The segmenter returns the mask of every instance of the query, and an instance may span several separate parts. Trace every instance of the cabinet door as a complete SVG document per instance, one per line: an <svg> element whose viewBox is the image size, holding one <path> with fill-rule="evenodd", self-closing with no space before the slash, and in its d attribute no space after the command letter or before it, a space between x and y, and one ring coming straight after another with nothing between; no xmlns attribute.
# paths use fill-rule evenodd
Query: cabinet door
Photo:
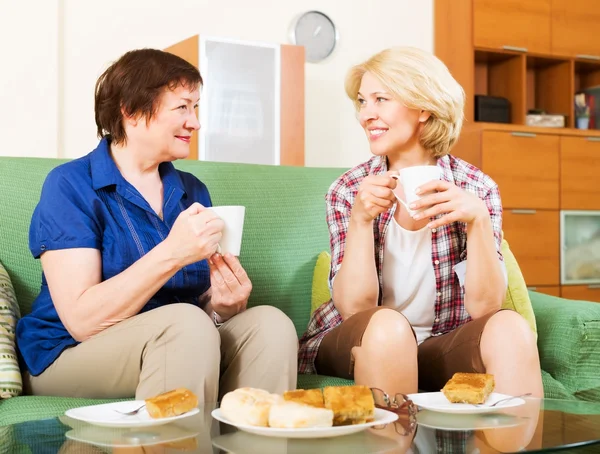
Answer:
<svg viewBox="0 0 600 454"><path fill-rule="evenodd" d="M521 269L527 286L559 286L559 211L545 211L505 210L503 216L503 225L504 235Z"/></svg>
<svg viewBox="0 0 600 454"><path fill-rule="evenodd" d="M482 170L494 179L499 186L504 208L542 209L559 209L559 136L503 132L485 131L483 135L482 148Z"/></svg>
<svg viewBox="0 0 600 454"><path fill-rule="evenodd" d="M551 20L551 0L474 0L474 43L475 47L505 48L505 46L517 48L531 52L544 53L549 53L551 48L550 26Z"/></svg>
<svg viewBox="0 0 600 454"><path fill-rule="evenodd" d="M560 151L560 176L561 209L566 210L600 210L600 144L596 138L574 137L562 137Z"/></svg>
<svg viewBox="0 0 600 454"><path fill-rule="evenodd" d="M600 41L597 36L597 30L600 23L600 9L597 0L552 0L552 17L551 24L552 36L551 40L552 46L552 53L559 55L579 56L583 55L600 57Z"/></svg>
<svg viewBox="0 0 600 454"><path fill-rule="evenodd" d="M589 286L587 285L577 285L573 286L561 286L561 297L569 299L578 300L582 300L596 302L600 302L600 286L596 285Z"/></svg>

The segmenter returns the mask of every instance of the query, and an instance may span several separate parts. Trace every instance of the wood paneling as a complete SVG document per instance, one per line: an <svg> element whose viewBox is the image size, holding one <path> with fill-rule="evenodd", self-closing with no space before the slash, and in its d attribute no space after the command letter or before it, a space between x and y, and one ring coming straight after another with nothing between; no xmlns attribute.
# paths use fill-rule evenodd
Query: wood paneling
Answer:
<svg viewBox="0 0 600 454"><path fill-rule="evenodd" d="M600 286L577 285L572 286L561 286L561 296L564 298L576 300L582 300L596 302L600 302Z"/></svg>
<svg viewBox="0 0 600 454"><path fill-rule="evenodd" d="M587 55L600 57L600 39L598 39L598 27L600 23L600 6L598 0L552 0L552 19L551 23L552 35L552 53L559 55L568 55L572 56ZM534 34L535 29L531 29Z"/></svg>
<svg viewBox="0 0 600 454"><path fill-rule="evenodd" d="M472 29L470 25L472 16L472 1L440 0L434 0L434 54L448 66L453 76L463 88L466 96L465 113L465 118L468 123L474 121L474 79L473 38Z"/></svg>
<svg viewBox="0 0 600 454"><path fill-rule="evenodd" d="M482 169L494 179L499 186L503 205L507 209L515 208L526 209L559 209L559 137L550 135L536 135L532 137L524 136L514 133L485 131L483 135L482 148Z"/></svg>
<svg viewBox="0 0 600 454"><path fill-rule="evenodd" d="M560 205L563 210L600 210L600 143L597 137L590 138L572 137L562 137L560 144Z"/></svg>
<svg viewBox="0 0 600 454"><path fill-rule="evenodd" d="M303 46L282 45L281 50L281 118L280 123L281 131L280 135L281 145L281 165L304 166L305 148L305 77L304 72L305 64L305 50Z"/></svg>
<svg viewBox="0 0 600 454"><path fill-rule="evenodd" d="M505 46L524 48L529 52L549 53L551 48L551 0L473 0L474 43L476 47L482 47L501 48Z"/></svg>
<svg viewBox="0 0 600 454"><path fill-rule="evenodd" d="M510 210L504 210L503 217L503 225L504 235L521 269L527 286L558 286L560 281L559 270L559 211L544 211L540 210L527 214L523 214Z"/></svg>
<svg viewBox="0 0 600 454"><path fill-rule="evenodd" d="M456 156L479 168L482 168L481 149L482 133L480 129L475 127L466 126L461 134L459 139L455 145L451 150L452 155Z"/></svg>

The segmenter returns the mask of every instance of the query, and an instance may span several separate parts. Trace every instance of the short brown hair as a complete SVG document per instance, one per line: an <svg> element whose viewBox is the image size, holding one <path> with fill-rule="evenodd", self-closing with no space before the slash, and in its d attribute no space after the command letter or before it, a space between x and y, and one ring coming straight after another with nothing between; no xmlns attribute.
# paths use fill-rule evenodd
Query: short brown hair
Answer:
<svg viewBox="0 0 600 454"><path fill-rule="evenodd" d="M123 123L123 112L129 116L144 116L149 122L156 112L158 99L165 89L174 89L181 85L191 90L195 90L202 85L202 80L199 70L187 61L173 54L155 49L140 49L127 52L107 68L97 80L95 90L95 119L99 138L109 135L114 142L125 144L127 139Z"/></svg>

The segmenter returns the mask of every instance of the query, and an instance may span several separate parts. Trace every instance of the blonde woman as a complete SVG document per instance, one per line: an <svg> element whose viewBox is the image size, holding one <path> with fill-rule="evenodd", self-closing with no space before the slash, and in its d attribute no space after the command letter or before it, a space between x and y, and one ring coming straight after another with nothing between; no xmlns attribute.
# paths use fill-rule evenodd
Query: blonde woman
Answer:
<svg viewBox="0 0 600 454"><path fill-rule="evenodd" d="M332 299L315 312L301 341L299 371L354 379L357 383L379 388L389 393L439 390L455 372L486 372L494 374L498 392L516 395L529 392L536 396L543 397L539 358L534 335L523 318L514 311L500 310L508 283L501 253L502 206L498 186L491 178L470 164L448 153L459 138L463 119L464 92L440 60L425 51L406 47L385 50L349 70L345 86L347 94L354 103L359 121L367 136L373 157L345 173L333 183L326 197L332 261L330 276ZM437 165L442 177L419 187L422 196L411 208L422 212L413 216L397 201L394 191L402 196L402 188L392 176L406 168L420 165Z"/></svg>

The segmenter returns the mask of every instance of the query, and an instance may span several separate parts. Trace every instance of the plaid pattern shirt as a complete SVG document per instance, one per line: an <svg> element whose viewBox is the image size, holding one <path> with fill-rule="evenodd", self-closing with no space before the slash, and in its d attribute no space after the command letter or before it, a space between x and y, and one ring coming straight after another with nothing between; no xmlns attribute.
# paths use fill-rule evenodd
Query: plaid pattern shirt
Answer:
<svg viewBox="0 0 600 454"><path fill-rule="evenodd" d="M436 283L435 320L432 329L432 335L440 335L451 331L469 321L470 317L464 308L464 292L453 269L456 264L466 259L467 251L467 231L465 223L456 222L432 230L432 259ZM376 156L345 173L332 184L326 196L327 212L327 222L329 227L332 258L329 280L330 290L334 279L343 261L346 237L352 207L362 180L369 175L381 174L387 171L387 160L383 157ZM502 205L498 185L479 169L456 157L448 155L436 161L442 172L441 179L452 183L464 190L474 193L486 203L490 214L499 258L503 260L500 252L502 223ZM299 361L299 373L317 373L314 364L321 341L326 334L341 323L342 319L331 299L316 310L310 320L307 330L300 340ZM374 223L375 260L379 281L379 305L382 297L382 272L386 230L393 215L393 209L378 215Z"/></svg>

